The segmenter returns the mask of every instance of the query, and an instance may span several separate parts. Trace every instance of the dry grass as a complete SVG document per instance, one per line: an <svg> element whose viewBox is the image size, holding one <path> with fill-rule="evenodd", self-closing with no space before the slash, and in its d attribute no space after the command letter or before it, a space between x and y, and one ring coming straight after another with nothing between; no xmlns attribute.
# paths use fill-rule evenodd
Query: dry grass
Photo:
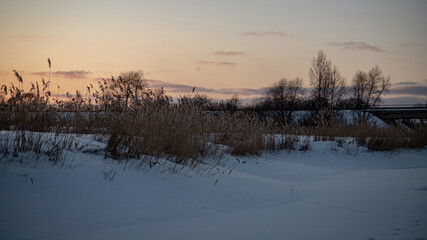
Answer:
<svg viewBox="0 0 427 240"><path fill-rule="evenodd" d="M212 116L210 129L210 132L214 133L214 143L229 146L231 154L240 156L245 155L259 155L263 149L264 145L263 142L263 134L267 133L268 124L261 121L257 116L250 114L235 114L228 112L220 113L217 116Z"/></svg>
<svg viewBox="0 0 427 240"><path fill-rule="evenodd" d="M344 125L337 123L331 125L309 126L284 126L281 133L287 134L298 135L313 136L315 141L339 141L343 137L349 137L354 138L358 145L367 147L369 150L376 151L391 151L399 149L409 149L424 148L427 144L427 125L420 125L415 129L408 129L392 125L384 127L380 127L373 125L366 124Z"/></svg>
<svg viewBox="0 0 427 240"><path fill-rule="evenodd" d="M107 144L106 151L108 155L116 159L125 159L134 158L146 160L145 155L155 157L152 159L161 158L166 158L180 164L195 166L208 156L214 155L216 151L215 146L210 143L210 137L205 128L204 121L207 117L200 109L194 106L165 105L161 104L153 104L147 106L136 113L135 112L119 113L113 115L110 123L107 127L106 134Z"/></svg>
<svg viewBox="0 0 427 240"><path fill-rule="evenodd" d="M24 131L20 130L21 131L0 131L0 144L1 164L7 164L12 162L27 165L36 166L40 159L46 159L55 164L64 164L67 158L65 151L72 149L74 142L74 136L69 134L60 134L41 132Z"/></svg>

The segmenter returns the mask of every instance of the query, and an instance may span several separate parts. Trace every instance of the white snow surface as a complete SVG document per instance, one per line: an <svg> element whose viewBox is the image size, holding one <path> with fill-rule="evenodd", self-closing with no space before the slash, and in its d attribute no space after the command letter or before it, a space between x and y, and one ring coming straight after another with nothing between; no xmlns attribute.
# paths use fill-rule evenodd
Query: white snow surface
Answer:
<svg viewBox="0 0 427 240"><path fill-rule="evenodd" d="M340 123L344 124L345 125L355 124L358 118L357 112L353 110L339 110L335 113L337 113L337 117ZM368 124L372 126L382 127L386 127L388 125L384 121L379 118L368 112L366 114L368 120ZM295 111L292 116L293 116L295 122L296 122L300 121L309 116L313 112L309 111Z"/></svg>
<svg viewBox="0 0 427 240"><path fill-rule="evenodd" d="M124 169L124 164L109 160L104 160L102 156L88 153L76 152L71 163L61 166L42 161L35 167L12 164L0 167L0 239L214 239L427 239L427 149L393 152L371 152L351 144L341 147L334 142L311 142L311 150L304 152L295 151L265 154L260 157L226 157L226 165L213 169L210 173L191 170L183 168L171 173L165 166L149 169ZM104 179L104 172L116 173L113 180Z"/></svg>

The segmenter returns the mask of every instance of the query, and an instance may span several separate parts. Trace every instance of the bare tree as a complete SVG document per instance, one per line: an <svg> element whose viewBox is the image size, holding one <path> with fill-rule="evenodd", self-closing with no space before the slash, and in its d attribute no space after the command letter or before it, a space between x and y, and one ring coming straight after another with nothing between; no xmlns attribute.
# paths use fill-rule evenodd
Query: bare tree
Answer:
<svg viewBox="0 0 427 240"><path fill-rule="evenodd" d="M362 71L358 70L352 80L352 85L350 89L351 98L354 100L354 104L355 108L359 110L364 108L366 107L364 103L364 96L366 92L367 87L368 77L366 73Z"/></svg>
<svg viewBox="0 0 427 240"><path fill-rule="evenodd" d="M319 110L323 109L328 111L337 106L344 96L346 92L345 79L341 75L336 66L332 66L331 61L326 58L326 54L322 51L319 51L317 57L313 58L312 63L309 74L310 84L313 88L312 94L312 98L316 104L316 109Z"/></svg>
<svg viewBox="0 0 427 240"><path fill-rule="evenodd" d="M133 107L141 106L144 100L148 95L146 88L147 84L142 71L131 71L122 73L116 78L113 77L109 80L104 80L103 82L99 82L99 91L94 91L93 95L95 98L96 102L104 106L105 110L109 109L112 110L127 110Z"/></svg>
<svg viewBox="0 0 427 240"><path fill-rule="evenodd" d="M366 109L376 106L381 100L382 94L389 91L391 85L390 81L390 77L384 77L381 69L376 65L370 70L366 73L358 70L353 78L352 82L351 91L351 95L355 102L355 106L358 112L359 121L366 122L367 118Z"/></svg>
<svg viewBox="0 0 427 240"><path fill-rule="evenodd" d="M336 66L334 66L331 73L330 77L329 92L328 94L329 98L329 106L331 107L335 107L339 105L345 95L347 90L346 87L345 80L341 75Z"/></svg>
<svg viewBox="0 0 427 240"><path fill-rule="evenodd" d="M297 78L290 80L283 78L279 82L274 83L272 87L268 88L264 95L264 100L265 104L275 109L280 110L281 118L282 119L289 123L292 121L292 115L295 110L297 105L300 101L304 93L304 89L302 87L302 79Z"/></svg>

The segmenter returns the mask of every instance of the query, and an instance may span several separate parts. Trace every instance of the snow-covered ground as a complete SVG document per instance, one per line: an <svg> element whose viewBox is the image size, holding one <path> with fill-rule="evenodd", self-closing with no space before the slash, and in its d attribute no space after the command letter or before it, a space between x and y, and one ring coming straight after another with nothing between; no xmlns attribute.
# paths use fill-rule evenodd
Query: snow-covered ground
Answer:
<svg viewBox="0 0 427 240"><path fill-rule="evenodd" d="M124 169L124 164L104 160L101 155L76 152L71 163L62 166L42 162L36 167L25 167L12 164L0 168L0 239L208 239L414 239L427 239L427 149L417 151L413 150L390 153L372 153L351 144L343 148L332 142L313 142L308 152L283 152L248 158L227 156L225 166L212 169L209 173L179 168L173 173L164 166L151 169ZM104 174L114 178L105 179Z"/></svg>
<svg viewBox="0 0 427 240"><path fill-rule="evenodd" d="M357 111L351 110L340 110L336 112L339 122L343 124L354 124L356 123L358 118ZM387 125L385 122L377 117L370 113L366 113L367 118L370 125L374 125L378 127L386 127ZM300 121L309 116L310 116L311 112L309 111L295 111L293 114L294 121L296 122Z"/></svg>

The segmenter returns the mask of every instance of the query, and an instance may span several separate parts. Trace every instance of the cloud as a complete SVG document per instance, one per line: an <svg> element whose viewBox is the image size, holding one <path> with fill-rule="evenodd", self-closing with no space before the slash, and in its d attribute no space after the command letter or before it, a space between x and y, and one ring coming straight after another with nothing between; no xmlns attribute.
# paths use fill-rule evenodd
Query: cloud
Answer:
<svg viewBox="0 0 427 240"><path fill-rule="evenodd" d="M258 88L221 88L217 89L213 88L208 88L196 86L196 92L199 93L214 94L227 95L231 96L237 93L238 95L245 96L258 96L263 94L267 89L266 87ZM401 86L395 87L385 94L385 97L389 98L393 97L397 97L397 95L404 95L408 97L416 97L427 98L427 86L421 86L417 85L415 86ZM194 85L177 84L173 84L165 81L155 80L151 79L147 81L150 88L159 88L163 87L166 93L191 93ZM304 88L306 93L311 92L312 88Z"/></svg>
<svg viewBox="0 0 427 240"><path fill-rule="evenodd" d="M287 34L283 32L272 31L269 31L265 32L246 32L240 33L237 35L244 36L251 36L255 37L266 36L283 36L281 37L287 36Z"/></svg>
<svg viewBox="0 0 427 240"><path fill-rule="evenodd" d="M341 47L342 49L355 50L368 50L376 52L384 52L386 51L378 47L368 44L364 42L359 42L349 41L347 42L333 42L327 43L331 46L336 47Z"/></svg>
<svg viewBox="0 0 427 240"><path fill-rule="evenodd" d="M172 84L164 81L148 79L147 82L149 87L152 88L163 88L167 91L165 92L191 92L193 88L193 86L186 85L180 84Z"/></svg>
<svg viewBox="0 0 427 240"><path fill-rule="evenodd" d="M20 34L15 36L22 39L28 39L28 40L32 39L36 39L39 37L24 34Z"/></svg>
<svg viewBox="0 0 427 240"><path fill-rule="evenodd" d="M401 96L397 97L384 97L381 103L381 104L386 105L390 105L409 104L423 104L427 103L427 98L423 97L413 96Z"/></svg>
<svg viewBox="0 0 427 240"><path fill-rule="evenodd" d="M217 89L201 87L196 86L195 93L209 93L214 94L229 95L231 96L237 93L239 95L245 96L249 96L260 95L265 92L266 88L260 88L256 89L248 88L227 88ZM164 88L165 92L176 93L191 93L194 87L189 85L179 84L172 84L164 81L158 80L154 80L150 79L152 80L147 80L150 88Z"/></svg>
<svg viewBox="0 0 427 240"><path fill-rule="evenodd" d="M52 72L51 75L53 77L59 77L69 79L85 79L91 73L90 71L80 70L75 70L73 71L60 71ZM46 77L49 75L49 72L32 72L28 74L32 75Z"/></svg>
<svg viewBox="0 0 427 240"><path fill-rule="evenodd" d="M70 79L77 79L86 78L87 76L87 75L91 74L91 72L82 70L79 70L75 71L58 71L54 73L56 75L54 76L59 76Z"/></svg>
<svg viewBox="0 0 427 240"><path fill-rule="evenodd" d="M391 91L386 94L388 95L403 95L422 96L427 97L427 86L404 86L400 87L395 87L389 90Z"/></svg>
<svg viewBox="0 0 427 240"><path fill-rule="evenodd" d="M418 82L410 81L406 81L404 82L399 82L394 84L394 85L399 86L411 86L420 84Z"/></svg>
<svg viewBox="0 0 427 240"><path fill-rule="evenodd" d="M235 66L238 64L234 62L224 62L208 61L201 60L196 63L201 64L210 65L227 66Z"/></svg>
<svg viewBox="0 0 427 240"><path fill-rule="evenodd" d="M244 52L240 51L215 51L214 53L215 55L226 56L244 55Z"/></svg>
<svg viewBox="0 0 427 240"><path fill-rule="evenodd" d="M267 89L266 87L256 88L221 88L217 89L213 88L207 88L198 86L181 84L173 84L165 81L155 80L147 80L149 88L164 88L167 95L168 93L175 94L184 94L191 93L194 87L196 87L195 93L213 94L225 96L229 96L230 97L237 93L241 98L248 98L258 97L262 95ZM427 86L421 86L417 85L413 86L404 86L394 87L388 92L384 95L384 103L390 104L401 103L423 103L427 101ZM304 88L305 92L307 93L311 92L312 88Z"/></svg>
<svg viewBox="0 0 427 240"><path fill-rule="evenodd" d="M248 88L227 88L223 89L218 89L219 93L221 93L229 95L237 94L245 96L261 95L262 94L266 91L267 88L260 88L256 89Z"/></svg>

